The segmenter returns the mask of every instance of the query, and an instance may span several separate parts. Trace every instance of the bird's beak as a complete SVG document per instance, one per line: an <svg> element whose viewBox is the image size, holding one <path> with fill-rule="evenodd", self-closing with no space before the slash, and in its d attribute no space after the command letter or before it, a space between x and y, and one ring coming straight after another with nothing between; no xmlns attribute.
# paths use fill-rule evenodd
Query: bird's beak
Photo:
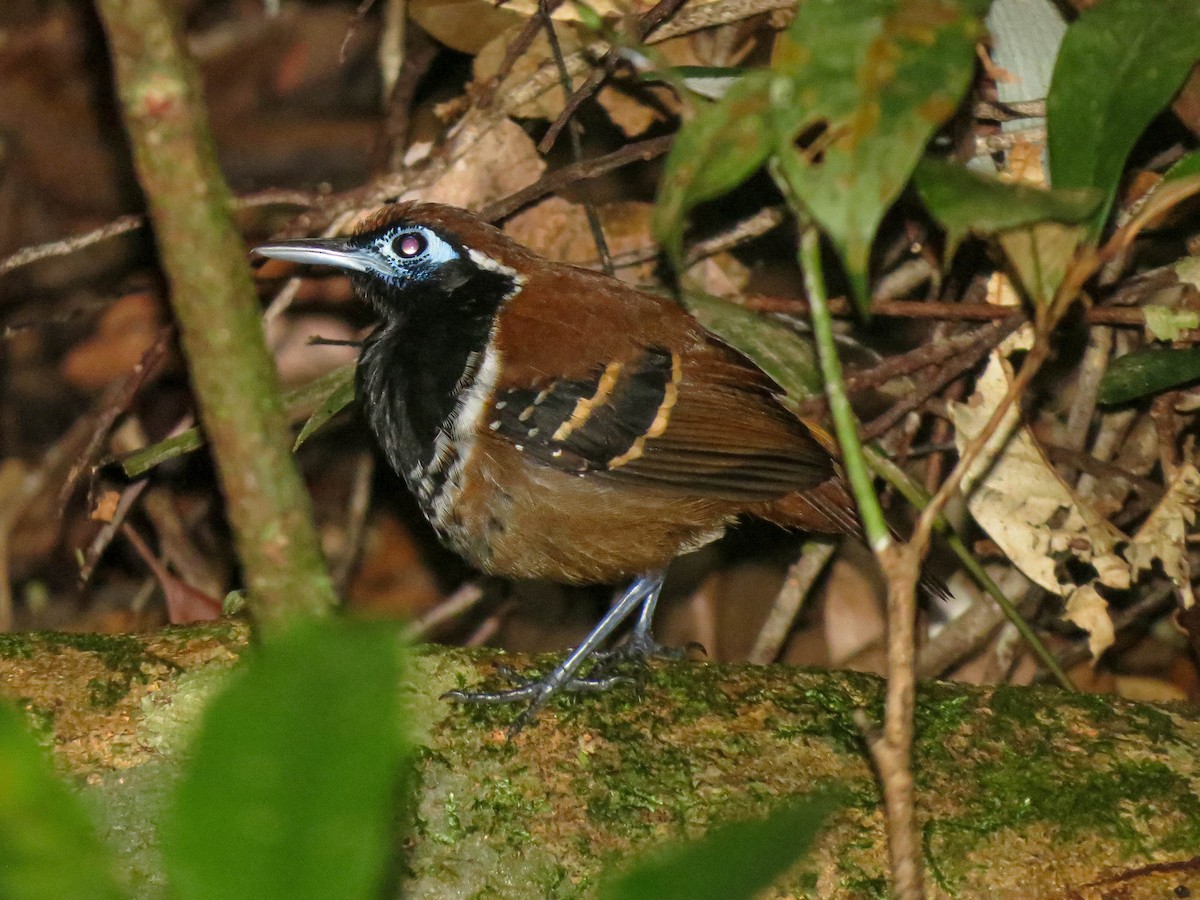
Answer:
<svg viewBox="0 0 1200 900"><path fill-rule="evenodd" d="M305 264L330 266L365 273L374 273L395 277L395 272L371 250L353 246L348 239L294 239L263 244L254 248L253 252L267 257Z"/></svg>

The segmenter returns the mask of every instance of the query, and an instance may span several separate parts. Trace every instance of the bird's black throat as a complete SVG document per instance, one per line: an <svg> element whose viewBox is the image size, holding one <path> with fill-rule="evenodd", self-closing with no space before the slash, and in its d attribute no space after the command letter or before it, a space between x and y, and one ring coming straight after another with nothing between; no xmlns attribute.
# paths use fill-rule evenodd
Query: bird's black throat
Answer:
<svg viewBox="0 0 1200 900"><path fill-rule="evenodd" d="M453 420L457 407L479 371L498 309L519 288L511 275L474 266L465 279L461 271L452 282L436 282L400 290L367 278L355 279L355 289L384 315L381 325L365 340L357 369L357 391L368 422L391 466L402 476L427 508L447 474L444 460L435 460L439 443L453 440Z"/></svg>

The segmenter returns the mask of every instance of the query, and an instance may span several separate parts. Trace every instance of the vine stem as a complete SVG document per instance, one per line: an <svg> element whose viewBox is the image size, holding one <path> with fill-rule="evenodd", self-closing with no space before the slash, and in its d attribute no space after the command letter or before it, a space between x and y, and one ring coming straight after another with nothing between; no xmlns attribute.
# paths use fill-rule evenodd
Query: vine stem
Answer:
<svg viewBox="0 0 1200 900"><path fill-rule="evenodd" d="M891 535L873 487L873 477L868 467L858 433L857 422L847 394L835 342L820 257L820 237L816 227L810 226L801 231L800 260L804 274L805 289L808 296L815 340L827 398L846 474L857 503L868 545L877 553L891 544Z"/></svg>
<svg viewBox="0 0 1200 900"><path fill-rule="evenodd" d="M911 768L915 690L915 654L914 650L915 588L921 560L916 548L894 542L874 490L873 480L859 436L856 418L848 400L834 338L831 314L821 265L819 232L813 225L805 225L800 234L800 258L821 371L846 474L856 501L867 541L881 563L888 580L888 620L887 691L883 732L879 731L861 710L856 718L865 735L883 787L893 894L901 900L920 900L924 895L920 849L915 820L915 789Z"/></svg>

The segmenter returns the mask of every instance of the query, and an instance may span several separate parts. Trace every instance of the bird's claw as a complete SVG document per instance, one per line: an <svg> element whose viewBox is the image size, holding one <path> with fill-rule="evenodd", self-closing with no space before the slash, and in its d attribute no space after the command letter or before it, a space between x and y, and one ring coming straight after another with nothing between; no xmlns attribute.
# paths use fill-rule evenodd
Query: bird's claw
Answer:
<svg viewBox="0 0 1200 900"><path fill-rule="evenodd" d="M528 702L527 706L508 729L509 739L518 734L555 695L562 693L600 693L620 684L632 683L633 679L620 675L573 676L565 679L556 678L554 673L539 679L526 678L507 667L498 667L498 674L515 685L509 689L497 691L480 691L452 690L442 694L442 699L471 704L498 704Z"/></svg>
<svg viewBox="0 0 1200 900"><path fill-rule="evenodd" d="M706 648L698 642L692 641L681 647L669 647L661 644L648 634L634 634L626 641L612 650L599 652L595 655L598 661L608 667L630 661L645 662L651 659L679 660L685 658L689 652L696 651L707 656Z"/></svg>

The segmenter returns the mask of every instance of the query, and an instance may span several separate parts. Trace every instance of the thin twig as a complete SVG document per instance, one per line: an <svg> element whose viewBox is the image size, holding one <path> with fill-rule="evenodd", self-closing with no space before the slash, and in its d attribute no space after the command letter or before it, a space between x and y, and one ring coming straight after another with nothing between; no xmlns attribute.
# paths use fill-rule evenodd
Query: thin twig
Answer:
<svg viewBox="0 0 1200 900"><path fill-rule="evenodd" d="M561 48L550 12L553 0L539 0L538 8L558 74L565 101L569 100L573 92L572 80ZM614 271L611 257L599 215L590 196L590 192L585 189L581 191L582 203L600 261L602 270L608 275L612 275ZM577 164L583 161L582 135L582 126L572 118L568 124L572 155Z"/></svg>
<svg viewBox="0 0 1200 900"><path fill-rule="evenodd" d="M427 638L444 624L461 616L474 607L484 598L484 591L478 582L471 581L466 583L411 625L405 634L409 639L415 641Z"/></svg>
<svg viewBox="0 0 1200 900"><path fill-rule="evenodd" d="M119 217L97 228L85 233L42 244L25 247L0 261L0 276L43 259L69 255L106 240L138 229L146 225L146 217L138 213ZM307 207L316 204L318 195L287 189L268 189L241 196L233 201L234 208L239 210L274 205Z"/></svg>
<svg viewBox="0 0 1200 900"><path fill-rule="evenodd" d="M1008 322L996 323L937 342L924 344L909 352L884 359L880 363L845 379L846 392L852 396L864 391L879 387L895 378L911 374L920 369L944 363L951 358L963 353L976 358L999 343L1021 324L1021 317L1013 315ZM827 404L824 396L814 396L801 402L797 408L801 416L813 416L822 412ZM916 404L906 406L905 412L922 402L930 393L926 393Z"/></svg>
<svg viewBox="0 0 1200 900"><path fill-rule="evenodd" d="M959 461L918 519L911 542L924 552L935 521L953 494L957 492L961 484L1007 416L1010 410L1049 354L1049 343L1044 335L1038 334L1020 369L1010 384L1004 396L981 431L965 444L960 455Z"/></svg>
<svg viewBox="0 0 1200 900"><path fill-rule="evenodd" d="M98 228L86 233L38 245L22 248L0 262L0 276L43 259L68 255L79 251L100 242L142 228L146 223L145 216L138 214L122 216Z"/></svg>
<svg viewBox="0 0 1200 900"><path fill-rule="evenodd" d="M1045 100L1032 100L1028 101L1011 101L1007 102L977 101L972 110L973 118L999 122L1003 122L1026 118L1044 118L1046 114L1046 105Z"/></svg>
<svg viewBox="0 0 1200 900"><path fill-rule="evenodd" d="M506 218L525 206L573 184L597 177L615 169L635 162L653 159L666 153L674 140L673 134L629 144L612 153L566 165L542 177L535 183L484 208L479 215L483 220L494 223Z"/></svg>
<svg viewBox="0 0 1200 900"><path fill-rule="evenodd" d="M72 467L60 490L57 516L61 518L82 474L90 467L99 456L105 440L118 418L126 412L142 387L157 377L167 357L174 331L170 325L160 328L154 341L131 370L125 376L111 384L103 393L94 406L94 413L87 418L93 425L92 437Z"/></svg>
<svg viewBox="0 0 1200 900"><path fill-rule="evenodd" d="M963 567L983 590L992 598L1016 628L1033 652L1064 689L1074 690L1075 686L1057 663L1052 654L1023 616L1017 607L1004 593L970 551L962 539L940 515L936 522L946 544L958 558ZM924 509L930 503L930 494L919 486L901 469L872 447L866 447L866 454L872 469L900 492L917 509ZM913 553L912 561L905 564L913 565L913 578L918 571L914 563L919 563L920 555Z"/></svg>
<svg viewBox="0 0 1200 900"><path fill-rule="evenodd" d="M768 665L776 660L810 591L836 550L837 544L826 538L815 538L807 541L802 545L799 558L790 566L781 588L747 658L748 662L759 665Z"/></svg>
<svg viewBox="0 0 1200 900"><path fill-rule="evenodd" d="M563 110L551 125L539 143L538 150L545 155L555 142L562 129L572 118L582 103L592 96L614 69L618 60L615 50L610 48L582 85L566 100ZM656 4L638 21L636 32L636 41L642 41L661 24L672 16L687 0L658 0Z"/></svg>
<svg viewBox="0 0 1200 900"><path fill-rule="evenodd" d="M879 417L864 425L862 432L863 440L875 440L891 429L901 418L919 407L931 396L962 375L974 368L985 355L997 346L1022 323L1016 316L994 328L979 329L988 333L966 350L958 354L937 370L932 378L924 379L915 390L910 392Z"/></svg>
<svg viewBox="0 0 1200 900"><path fill-rule="evenodd" d="M148 487L150 483L148 479L142 479L123 487L112 516L97 531L84 554L79 577L81 586L88 583L100 559L125 521L127 515L141 495Z"/></svg>
<svg viewBox="0 0 1200 900"><path fill-rule="evenodd" d="M1113 345L1113 332L1111 328L1100 327L1090 331L1087 347L1080 365L1074 398L1068 414L1064 442L1069 449L1080 450L1086 445L1097 403L1099 386L1106 369Z"/></svg>
<svg viewBox="0 0 1200 900"><path fill-rule="evenodd" d="M811 319L827 396L846 476L854 494L867 542L881 563L888 578L888 634L886 702L883 732L878 732L861 709L855 719L864 732L883 787L893 894L902 900L920 900L923 896L921 856L915 821L915 788L910 765L915 691L914 650L915 588L919 571L919 557L896 549L874 491L873 479L858 434L856 420L843 383L821 267L820 235L812 225L801 231L800 257L806 292L812 308Z"/></svg>
<svg viewBox="0 0 1200 900"><path fill-rule="evenodd" d="M1000 304L935 301L891 300L871 303L872 316L920 319L936 319L952 321L984 321L1010 318L1014 313L1014 308ZM1141 309L1132 307L1103 306L1086 309L1081 317L1086 324L1139 328L1145 328L1145 316ZM752 311L805 315L810 312L809 303L802 299L755 295L734 299L738 304ZM828 303L831 313L838 316L857 316L856 308L845 298L831 298Z"/></svg>
<svg viewBox="0 0 1200 900"><path fill-rule="evenodd" d="M403 63L388 100L381 138L381 149L375 156L386 171L394 171L402 168L408 144L412 106L420 82L439 52L439 46L421 30L414 27L407 40Z"/></svg>
<svg viewBox="0 0 1200 900"><path fill-rule="evenodd" d="M356 463L352 480L344 530L345 535L342 550L336 561L330 566L332 579L339 596L344 596L362 549L362 540L365 530L370 503L371 485L375 467L375 455L370 452L363 452Z"/></svg>
<svg viewBox="0 0 1200 900"><path fill-rule="evenodd" d="M480 99L479 106L485 108L491 105L499 88L511 72L516 62L530 47L542 27L538 17L534 16L527 20L519 34L509 43L496 73ZM552 13L564 0L549 0L545 7Z"/></svg>

